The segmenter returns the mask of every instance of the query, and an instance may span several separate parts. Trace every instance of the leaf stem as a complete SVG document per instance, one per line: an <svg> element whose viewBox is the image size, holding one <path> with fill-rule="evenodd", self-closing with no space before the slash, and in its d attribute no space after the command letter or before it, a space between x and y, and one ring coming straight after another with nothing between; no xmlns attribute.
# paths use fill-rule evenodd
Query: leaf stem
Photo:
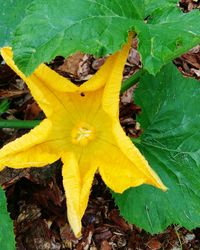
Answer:
<svg viewBox="0 0 200 250"><path fill-rule="evenodd" d="M122 86L121 87L121 92L120 90L121 94L122 94L131 87L137 83L140 78L144 73L146 71L143 69L141 69L139 70L129 78L123 82Z"/></svg>
<svg viewBox="0 0 200 250"><path fill-rule="evenodd" d="M24 121L18 120L0 120L0 128L16 128L31 129L33 128L41 122L40 120L33 120L27 121L29 120Z"/></svg>

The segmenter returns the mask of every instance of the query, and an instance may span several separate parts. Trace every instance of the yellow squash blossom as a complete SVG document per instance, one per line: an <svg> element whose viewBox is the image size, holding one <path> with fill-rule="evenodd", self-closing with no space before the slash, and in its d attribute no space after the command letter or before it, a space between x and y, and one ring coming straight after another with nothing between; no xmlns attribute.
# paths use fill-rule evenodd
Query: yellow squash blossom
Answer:
<svg viewBox="0 0 200 250"><path fill-rule="evenodd" d="M123 70L129 50L131 42L131 37L129 40L120 51L109 57L99 71L89 80L79 87L55 72L43 64L39 66L31 76L27 77L18 69L13 60L13 56L11 48L2 48L1 53L5 61L27 84L33 96L45 113L46 117L40 124L28 133L3 147L0 151L0 170L7 166L14 168L39 167L52 163L61 158L63 165L62 169L63 183L66 196L68 220L74 232L77 237L81 235L81 220L88 203L89 195L95 172L98 170L107 186L116 192L121 193L126 189L146 183L157 187L165 191L166 188L139 151L132 143L126 135L119 123L119 94Z"/></svg>

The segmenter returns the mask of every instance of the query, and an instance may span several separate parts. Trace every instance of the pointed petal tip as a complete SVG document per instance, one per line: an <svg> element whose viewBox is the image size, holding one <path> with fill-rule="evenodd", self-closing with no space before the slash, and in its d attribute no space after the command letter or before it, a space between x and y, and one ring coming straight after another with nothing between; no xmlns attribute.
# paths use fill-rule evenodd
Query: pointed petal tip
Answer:
<svg viewBox="0 0 200 250"><path fill-rule="evenodd" d="M81 238L82 234L81 231L76 232L78 233L74 233L74 234L77 239Z"/></svg>
<svg viewBox="0 0 200 250"><path fill-rule="evenodd" d="M168 191L168 189L163 183L160 179L159 179L156 184L153 184L154 186L160 189L164 192Z"/></svg>
<svg viewBox="0 0 200 250"><path fill-rule="evenodd" d="M167 192L169 189L164 185L163 184L160 188L163 192Z"/></svg>
<svg viewBox="0 0 200 250"><path fill-rule="evenodd" d="M77 222L77 217L76 219L75 217L73 222L71 217L70 219L70 215L68 213L68 220L70 225L75 237L78 239L81 238L82 234L82 227L81 220L78 220Z"/></svg>

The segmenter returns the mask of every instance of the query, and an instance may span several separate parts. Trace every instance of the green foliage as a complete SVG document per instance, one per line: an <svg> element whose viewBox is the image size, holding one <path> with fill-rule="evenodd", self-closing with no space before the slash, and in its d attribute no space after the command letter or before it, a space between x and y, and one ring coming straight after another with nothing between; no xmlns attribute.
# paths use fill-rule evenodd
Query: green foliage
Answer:
<svg viewBox="0 0 200 250"><path fill-rule="evenodd" d="M141 142L137 145L150 164L159 175L164 183L170 189L165 193L153 187L146 185L141 186L137 188L131 188L122 194L113 194L116 202L120 209L121 213L129 222L134 223L149 232L154 233L161 232L170 224L175 223L190 229L194 228L200 225L200 158L200 117L199 113L200 99L200 83L196 80L185 78L180 74L174 65L171 64L164 67L162 71L155 77L152 76L147 73L143 76L135 93L135 102L142 107L142 112L138 119L144 131L141 138Z"/></svg>
<svg viewBox="0 0 200 250"><path fill-rule="evenodd" d="M3 250L15 250L15 238L13 230L13 224L11 220L7 211L7 207L5 194L2 188L0 186L0 248Z"/></svg>
<svg viewBox="0 0 200 250"><path fill-rule="evenodd" d="M167 9L174 9L176 5L178 5L179 0L159 0L161 1L155 0L144 0L145 8L145 17L147 17L152 14L155 10L162 9L160 10Z"/></svg>
<svg viewBox="0 0 200 250"><path fill-rule="evenodd" d="M181 12L178 8L172 8L167 9L163 9L155 10L154 14L149 17L147 23L140 22L135 25L135 28L138 34L139 43L139 47L138 49L141 55L143 64L145 69L150 73L155 74L159 71L161 67L182 54L199 43L200 43L200 12L197 10L186 14Z"/></svg>
<svg viewBox="0 0 200 250"><path fill-rule="evenodd" d="M16 64L27 74L30 74L38 64L44 61L49 61L57 55L67 56L78 50L94 54L100 56L108 53L112 53L120 48L127 38L128 32L134 24L134 20L143 20L143 1L139 0L117 0L113 1L107 0L99 0L95 1L85 0L77 0L75 3L74 0L36 0L30 7L26 17L18 27L13 44L14 48Z"/></svg>
<svg viewBox="0 0 200 250"><path fill-rule="evenodd" d="M10 101L9 103L8 99L5 99L1 101L0 104L0 115L7 111L9 107Z"/></svg>
<svg viewBox="0 0 200 250"><path fill-rule="evenodd" d="M177 1L173 0L168 1L164 0L160 1L150 0L116 0L112 1L108 0L78 0L75 2L71 0L66 1L62 0L35 0L30 4L31 0L27 1L17 0L15 4L15 8L9 8L10 1L2 1L4 5L2 14L7 14L2 17L0 28L1 41L0 45L7 44L10 38L9 34L15 31L11 44L14 49L15 59L18 66L24 73L29 74L41 63L45 61L48 62L53 59L56 55L68 56L78 50L100 56L119 50L126 40L128 31L132 30L138 32L139 46L139 50L144 66L150 73L155 74L159 71L161 67L200 42L200 11L194 11L185 15L177 8ZM22 13L22 11L28 3L30 5L27 11ZM16 30L15 29L17 24L19 24Z"/></svg>
<svg viewBox="0 0 200 250"><path fill-rule="evenodd" d="M0 47L4 47L10 45L12 36L15 29L25 15L25 11L27 7L32 1L33 0L14 0L16 1L10 0L0 0L1 11L0 14Z"/></svg>

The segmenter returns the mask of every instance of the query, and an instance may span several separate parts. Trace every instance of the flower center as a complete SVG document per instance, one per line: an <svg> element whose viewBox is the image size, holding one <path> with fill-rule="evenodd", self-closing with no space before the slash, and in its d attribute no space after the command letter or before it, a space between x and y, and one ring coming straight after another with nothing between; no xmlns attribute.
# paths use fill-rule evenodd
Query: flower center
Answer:
<svg viewBox="0 0 200 250"><path fill-rule="evenodd" d="M71 136L73 145L74 144L78 144L82 146L84 146L86 145L95 138L95 135L94 128L90 125L84 122L83 122L76 126L72 129Z"/></svg>

